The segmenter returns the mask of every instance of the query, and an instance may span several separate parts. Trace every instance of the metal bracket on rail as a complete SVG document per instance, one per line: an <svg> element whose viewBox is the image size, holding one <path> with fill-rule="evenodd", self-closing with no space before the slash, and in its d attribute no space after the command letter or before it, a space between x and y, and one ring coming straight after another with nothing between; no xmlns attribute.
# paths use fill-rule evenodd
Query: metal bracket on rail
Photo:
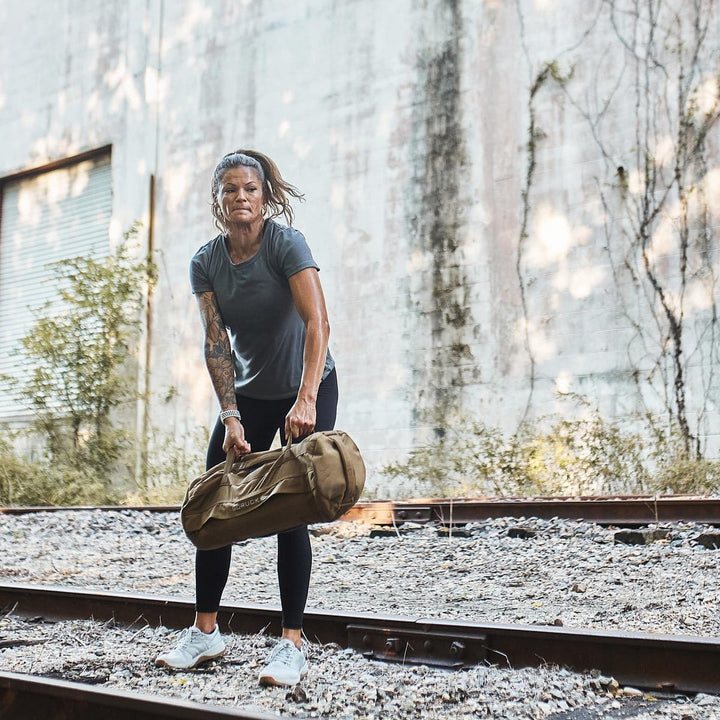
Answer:
<svg viewBox="0 0 720 720"><path fill-rule="evenodd" d="M410 505L404 506L396 503L392 509L393 518L398 525L405 522L428 523L433 520L433 514L430 506L418 505Z"/></svg>
<svg viewBox="0 0 720 720"><path fill-rule="evenodd" d="M369 625L351 624L347 626L348 646L371 659L409 664L420 664L455 669L476 665L486 658L486 635L451 633L393 628L382 628Z"/></svg>

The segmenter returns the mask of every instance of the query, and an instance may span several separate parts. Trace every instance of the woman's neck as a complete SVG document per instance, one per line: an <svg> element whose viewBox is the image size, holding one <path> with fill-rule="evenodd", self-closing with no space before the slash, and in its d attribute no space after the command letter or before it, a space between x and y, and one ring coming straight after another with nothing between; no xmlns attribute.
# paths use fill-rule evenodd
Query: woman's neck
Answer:
<svg viewBox="0 0 720 720"><path fill-rule="evenodd" d="M257 252L262 240L264 225L264 219L261 218L258 222L243 224L234 224L229 227L226 235L227 241L227 247L231 258L234 263L242 262L250 258Z"/></svg>

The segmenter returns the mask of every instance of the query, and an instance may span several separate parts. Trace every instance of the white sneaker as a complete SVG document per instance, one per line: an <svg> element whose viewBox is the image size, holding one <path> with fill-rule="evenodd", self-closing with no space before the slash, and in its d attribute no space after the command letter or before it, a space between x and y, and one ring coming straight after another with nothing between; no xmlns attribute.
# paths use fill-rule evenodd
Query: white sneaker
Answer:
<svg viewBox="0 0 720 720"><path fill-rule="evenodd" d="M225 651L225 644L216 625L214 631L208 634L204 633L198 628L193 626L182 631L177 646L171 650L160 654L155 661L155 666L162 666L174 669L190 669L202 662L221 656Z"/></svg>
<svg viewBox="0 0 720 720"><path fill-rule="evenodd" d="M259 677L259 684L267 686L290 686L298 684L301 679L307 675L308 667L303 653L290 639L281 639L270 652L265 666L261 671Z"/></svg>

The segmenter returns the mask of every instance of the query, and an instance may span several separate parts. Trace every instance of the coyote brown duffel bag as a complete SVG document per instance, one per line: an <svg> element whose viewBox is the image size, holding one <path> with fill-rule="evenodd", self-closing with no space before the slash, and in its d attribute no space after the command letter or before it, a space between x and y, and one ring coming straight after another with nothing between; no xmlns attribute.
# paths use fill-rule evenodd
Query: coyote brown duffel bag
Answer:
<svg viewBox="0 0 720 720"><path fill-rule="evenodd" d="M249 538L270 535L302 525L336 520L357 502L364 486L365 467L357 446L345 432L335 430L314 433L294 445L291 437L284 448L247 454L235 458L232 449L224 461L190 483L181 510L181 519L184 531L194 545L203 550L213 549Z"/></svg>

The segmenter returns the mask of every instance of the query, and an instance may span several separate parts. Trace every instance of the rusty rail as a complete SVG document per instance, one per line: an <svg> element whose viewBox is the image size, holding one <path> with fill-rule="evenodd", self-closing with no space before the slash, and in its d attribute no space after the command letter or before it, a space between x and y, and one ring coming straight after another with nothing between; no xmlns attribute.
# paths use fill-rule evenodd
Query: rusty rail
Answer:
<svg viewBox="0 0 720 720"><path fill-rule="evenodd" d="M418 523L436 523L448 526L502 517L536 517L546 519L557 518L589 521L604 525L631 527L661 522L676 522L689 521L712 525L720 525L720 498L681 496L619 496L611 497L486 498L465 498L425 499L402 501L389 500L361 501L340 519L367 522L378 525L398 525L410 521ZM54 512L62 510L83 510L169 512L179 512L179 506L160 506L39 507L20 507L0 508L0 514L21 514L39 512Z"/></svg>
<svg viewBox="0 0 720 720"><path fill-rule="evenodd" d="M98 506L16 506L0 507L0 514L15 515L31 514L45 512L53 513L63 511L115 511L119 512L126 511L143 511L152 513L169 512L179 512L181 506L177 505L144 505L140 506L128 505L100 505Z"/></svg>
<svg viewBox="0 0 720 720"><path fill-rule="evenodd" d="M557 518L595 522L602 525L639 526L662 522L690 521L720 526L720 498L673 496L649 497L624 497L579 497L470 499L458 498L405 501L376 501L359 503L344 516L344 520L357 520L388 525L406 522L433 523L456 525L502 517L534 517L546 519Z"/></svg>
<svg viewBox="0 0 720 720"><path fill-rule="evenodd" d="M175 698L164 698L114 689L91 687L75 682L4 672L0 672L0 716L5 720L45 720L56 718L119 720L276 720L278 715L244 711L187 701Z"/></svg>
<svg viewBox="0 0 720 720"><path fill-rule="evenodd" d="M305 615L304 629L309 638L322 643L335 642L377 660L425 664L457 669L485 662L513 668L555 664L580 672L594 669L614 677L622 684L648 689L678 692L720 692L720 638L708 638L641 633L586 631L561 627L514 625L372 615L364 613L330 613L310 610ZM0 585L0 607L24 616L43 616L54 619L92 618L101 621L112 619L122 624L135 624L139 621L176 628L184 627L191 622L195 608L191 601L170 597L138 596L19 584ZM267 627L272 634L280 632L280 610L274 607L262 605L223 605L218 620L223 631L253 634Z"/></svg>

